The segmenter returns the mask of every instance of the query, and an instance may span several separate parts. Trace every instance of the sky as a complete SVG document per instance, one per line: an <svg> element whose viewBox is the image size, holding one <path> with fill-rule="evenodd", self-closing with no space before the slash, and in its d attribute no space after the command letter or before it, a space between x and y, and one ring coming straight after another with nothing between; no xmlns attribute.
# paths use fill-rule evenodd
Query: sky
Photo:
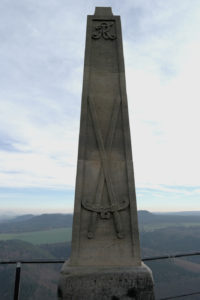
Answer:
<svg viewBox="0 0 200 300"><path fill-rule="evenodd" d="M86 16L93 14L96 6L111 6L114 14L121 16L128 101L138 210L139 208L153 212L176 211L191 211L200 210L200 144L199 139L200 117L200 91L199 87L200 69L200 0L92 0L0 0L0 7L0 168L0 213L36 213L73 212L77 156L85 42L86 26Z"/></svg>

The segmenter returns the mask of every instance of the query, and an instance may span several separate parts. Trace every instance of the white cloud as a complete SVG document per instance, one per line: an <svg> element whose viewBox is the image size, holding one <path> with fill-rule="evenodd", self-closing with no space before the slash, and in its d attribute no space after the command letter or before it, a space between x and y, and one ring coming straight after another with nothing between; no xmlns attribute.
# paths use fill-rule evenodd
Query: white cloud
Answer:
<svg viewBox="0 0 200 300"><path fill-rule="evenodd" d="M52 187L60 189L65 187L73 188L75 180L82 81L86 20L86 14L93 14L95 5L113 6L113 14L120 14L122 19L127 86L130 114L135 174L137 187L164 189L161 185L178 186L198 186L200 175L200 144L198 140L199 116L199 100L200 40L199 36L200 24L199 18L200 8L199 1L183 0L153 1L139 0L135 1L127 0L122 3L118 1L92 1L20 0L16 2L2 0L0 6L1 27L0 72L0 145L4 143L0 152L0 187Z"/></svg>
<svg viewBox="0 0 200 300"><path fill-rule="evenodd" d="M190 185L192 186L199 185L200 167L200 161L199 156L200 144L198 140L198 129L200 126L199 113L199 94L198 79L200 74L199 46L200 48L199 37L194 36L193 29L197 30L200 26L197 16L200 6L195 3L195 8L190 6L188 12L186 9L189 3L183 0L183 9L180 7L164 12L165 17L157 15L148 26L156 25L168 29L168 36L165 29L162 37L161 32L151 32L149 37L144 31L143 41L135 45L127 39L125 45L127 84L130 113L130 120L132 132L133 154L135 165L136 181L137 185L147 186L149 184ZM178 18L174 22L172 27L168 21L174 18L177 13L183 13L183 19ZM151 21L147 17L147 24Z"/></svg>

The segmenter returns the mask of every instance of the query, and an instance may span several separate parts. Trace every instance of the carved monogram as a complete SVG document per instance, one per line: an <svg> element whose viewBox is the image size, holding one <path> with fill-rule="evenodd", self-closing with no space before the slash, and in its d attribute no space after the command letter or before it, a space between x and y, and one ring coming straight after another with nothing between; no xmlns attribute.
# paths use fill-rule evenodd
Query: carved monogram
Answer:
<svg viewBox="0 0 200 300"><path fill-rule="evenodd" d="M92 34L92 38L95 39L100 39L102 37L107 40L112 40L116 39L116 35L111 33L111 29L113 25L113 23L102 22L101 24L95 27L95 31Z"/></svg>
<svg viewBox="0 0 200 300"><path fill-rule="evenodd" d="M95 234L98 215L103 219L109 219L112 215L113 217L116 233L118 238L124 238L123 228L119 211L126 209L129 205L129 201L126 197L122 197L122 199L117 199L116 193L115 193L111 179L108 161L108 154L110 153L113 139L115 131L117 121L120 107L121 99L117 99L112 115L110 127L109 131L105 145L104 144L100 128L98 122L97 114L96 112L95 103L93 99L88 97L89 106L93 124L98 146L101 160L101 167L95 198L92 202L91 199L82 199L82 206L86 209L92 212L89 225L88 232L88 238L94 238ZM101 202L105 183L106 183L108 192L109 199L110 203L107 207L102 206Z"/></svg>

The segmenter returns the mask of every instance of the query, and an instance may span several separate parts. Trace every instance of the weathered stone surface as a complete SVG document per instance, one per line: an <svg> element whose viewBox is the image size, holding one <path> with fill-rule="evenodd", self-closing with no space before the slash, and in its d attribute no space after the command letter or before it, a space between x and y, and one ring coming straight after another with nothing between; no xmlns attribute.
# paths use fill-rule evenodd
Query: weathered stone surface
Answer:
<svg viewBox="0 0 200 300"><path fill-rule="evenodd" d="M71 265L95 265L114 266L119 265L123 266L140 265L140 256L137 215L134 179L127 103L123 54L120 17L112 15L111 8L96 8L94 17L88 15L84 72L82 102L78 160L75 201L72 243L72 254L70 260Z"/></svg>
<svg viewBox="0 0 200 300"><path fill-rule="evenodd" d="M62 277L61 277L58 294L59 295L58 299L60 300L64 299L83 300L112 300L123 299L152 300L154 299L153 288L153 282L151 272L145 265L139 267L113 268L85 268L70 267L65 265L63 269L64 272Z"/></svg>
<svg viewBox="0 0 200 300"><path fill-rule="evenodd" d="M82 101L77 172L74 213L72 239L72 250L70 259L63 267L59 287L59 299L128 299L127 297L134 299L153 299L153 283L151 273L141 262L138 227L135 188L132 157L125 78L120 17L112 14L111 8L96 8L94 16L88 16L86 42Z"/></svg>

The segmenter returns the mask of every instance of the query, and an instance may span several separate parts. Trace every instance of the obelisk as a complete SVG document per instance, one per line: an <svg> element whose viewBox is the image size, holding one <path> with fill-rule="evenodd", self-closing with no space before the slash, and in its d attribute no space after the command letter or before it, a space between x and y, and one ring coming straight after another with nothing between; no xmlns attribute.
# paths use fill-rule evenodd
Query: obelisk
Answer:
<svg viewBox="0 0 200 300"><path fill-rule="evenodd" d="M88 16L85 55L79 144L73 225L71 258L62 267L58 290L58 299L63 300L71 299L75 300L112 299L131 299L150 300L154 299L152 272L141 262L138 227L136 200L128 112L122 42L120 16L113 16L111 7L97 7L94 15Z"/></svg>

